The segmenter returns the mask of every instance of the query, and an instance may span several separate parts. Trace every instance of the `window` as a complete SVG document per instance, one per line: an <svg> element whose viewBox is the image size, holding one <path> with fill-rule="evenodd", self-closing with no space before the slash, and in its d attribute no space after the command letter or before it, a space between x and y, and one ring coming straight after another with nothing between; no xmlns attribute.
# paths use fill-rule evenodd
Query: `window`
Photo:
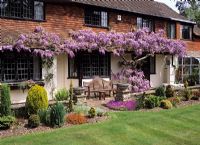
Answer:
<svg viewBox="0 0 200 145"><path fill-rule="evenodd" d="M153 21L150 19L146 19L139 17L137 17L137 28L139 29L146 28L144 27L149 28L150 31L153 31L154 27L153 25Z"/></svg>
<svg viewBox="0 0 200 145"><path fill-rule="evenodd" d="M184 39L192 39L192 27L190 26L185 25L181 25L181 38Z"/></svg>
<svg viewBox="0 0 200 145"><path fill-rule="evenodd" d="M5 54L0 54L0 81L5 82L13 82L30 80L31 79L37 81L37 80L41 80L41 61L39 57L35 57L25 54L27 55L21 55L14 53L7 53Z"/></svg>
<svg viewBox="0 0 200 145"><path fill-rule="evenodd" d="M34 19L37 20L44 20L44 11L43 6L44 8L44 3L43 2L35 1L34 4Z"/></svg>
<svg viewBox="0 0 200 145"><path fill-rule="evenodd" d="M152 57L150 57L150 74L156 74L156 56Z"/></svg>
<svg viewBox="0 0 200 145"><path fill-rule="evenodd" d="M176 24L174 23L168 23L167 26L167 37L170 39L175 39L176 37Z"/></svg>
<svg viewBox="0 0 200 145"><path fill-rule="evenodd" d="M69 60L68 58L68 64L69 68L68 66L69 70L69 78L77 78L78 76L78 57L72 58L71 59L68 55Z"/></svg>
<svg viewBox="0 0 200 145"><path fill-rule="evenodd" d="M97 26L104 27L108 27L108 13L104 11L92 10L90 10L86 9L85 12L85 24L88 25Z"/></svg>
<svg viewBox="0 0 200 145"><path fill-rule="evenodd" d="M78 77L85 78L90 78L94 76L109 77L110 75L110 54L108 53L104 54L106 55L101 55L97 53L87 53L83 54L80 54L78 55L74 58L73 59L69 58L69 77L74 78Z"/></svg>
<svg viewBox="0 0 200 145"><path fill-rule="evenodd" d="M199 85L200 74L199 69L200 71L200 60L196 58L192 57L186 57L184 58L179 58L179 67L176 73L176 78L177 82L183 83L184 81L190 77L192 77Z"/></svg>
<svg viewBox="0 0 200 145"><path fill-rule="evenodd" d="M44 20L44 3L42 1L24 0L0 0L0 16L3 17L16 18L29 19L40 20Z"/></svg>

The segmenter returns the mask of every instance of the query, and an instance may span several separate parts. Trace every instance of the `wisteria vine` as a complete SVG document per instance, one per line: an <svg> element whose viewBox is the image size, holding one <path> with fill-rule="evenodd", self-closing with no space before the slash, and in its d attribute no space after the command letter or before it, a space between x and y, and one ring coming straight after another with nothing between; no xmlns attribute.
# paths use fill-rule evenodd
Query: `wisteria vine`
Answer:
<svg viewBox="0 0 200 145"><path fill-rule="evenodd" d="M186 55L186 49L185 44L181 41L177 40L167 39L164 35L163 29L158 32L151 32L146 28L133 32L126 33L108 32L109 33L104 32L96 33L91 30L82 30L76 31L71 33L69 38L65 40L53 33L46 32L42 27L38 27L31 33L25 34L21 34L17 40L13 45L0 46L0 52L8 51L27 52L37 55L43 58L51 58L62 53L69 55L70 57L74 57L78 51L89 51L87 52L99 51L99 53L104 54L107 52L110 52L117 56L122 57L126 65L121 72L113 75L113 78L120 80L125 80L132 85L132 92L140 92L149 89L149 81L145 79L143 72L137 69L137 64L144 59L155 54L168 54L182 56ZM131 52L136 57L131 60L127 60L124 55L127 51Z"/></svg>

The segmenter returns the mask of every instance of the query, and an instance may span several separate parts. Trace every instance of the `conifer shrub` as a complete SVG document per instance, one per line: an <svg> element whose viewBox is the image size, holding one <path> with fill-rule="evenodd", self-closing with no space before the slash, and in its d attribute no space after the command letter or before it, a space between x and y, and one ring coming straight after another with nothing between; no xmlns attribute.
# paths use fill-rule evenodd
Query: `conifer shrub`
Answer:
<svg viewBox="0 0 200 145"><path fill-rule="evenodd" d="M57 102L56 104L51 107L50 116L50 123L52 127L59 127L63 126L64 122L64 117L66 112L65 111L64 105L60 103Z"/></svg>
<svg viewBox="0 0 200 145"><path fill-rule="evenodd" d="M165 91L164 87L161 86L161 87L156 88L155 93L156 96L159 96L164 97L165 95Z"/></svg>
<svg viewBox="0 0 200 145"><path fill-rule="evenodd" d="M7 116L11 115L11 101L10 92L10 88L7 84L3 84L0 86L1 88L1 93L0 98L1 96L0 101L0 116Z"/></svg>
<svg viewBox="0 0 200 145"><path fill-rule="evenodd" d="M170 86L172 85L168 85L166 88L165 94L167 98L175 97L174 96L174 91L172 87Z"/></svg>
<svg viewBox="0 0 200 145"><path fill-rule="evenodd" d="M88 112L88 117L93 118L96 116L96 111L94 107L91 107L89 111Z"/></svg>
<svg viewBox="0 0 200 145"><path fill-rule="evenodd" d="M161 106L160 105L160 97L152 95L148 95L150 96L145 97L144 101L145 105L145 107L151 109L157 107Z"/></svg>
<svg viewBox="0 0 200 145"><path fill-rule="evenodd" d="M48 107L48 99L46 89L45 91L44 87L37 85L32 86L30 89L29 89L27 98L26 99L26 108L29 115L33 114L37 114L38 112L38 110L47 109Z"/></svg>
<svg viewBox="0 0 200 145"><path fill-rule="evenodd" d="M160 106L164 109L171 109L173 107L171 102L168 100L162 100L160 104L162 104Z"/></svg>
<svg viewBox="0 0 200 145"><path fill-rule="evenodd" d="M40 124L40 119L39 115L32 114L29 118L28 121L28 126L31 128L35 128L39 126Z"/></svg>

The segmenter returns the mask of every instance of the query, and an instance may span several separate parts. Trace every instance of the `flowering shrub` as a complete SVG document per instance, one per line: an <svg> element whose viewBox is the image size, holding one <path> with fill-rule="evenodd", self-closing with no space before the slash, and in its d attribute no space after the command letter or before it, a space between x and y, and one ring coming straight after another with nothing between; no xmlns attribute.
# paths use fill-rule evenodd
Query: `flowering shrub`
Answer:
<svg viewBox="0 0 200 145"><path fill-rule="evenodd" d="M129 88L133 91L131 92L142 92L148 90L150 88L149 81L146 79L145 78L144 73L142 71L134 70L133 70L129 68L130 69L122 69L121 72L120 72L116 74L112 74L112 79L114 80L118 80L126 82L130 84L131 84L131 88Z"/></svg>
<svg viewBox="0 0 200 145"><path fill-rule="evenodd" d="M129 101L123 101L125 102L121 101L111 101L106 104L107 107L114 110L129 110L129 111L137 109L136 108L136 103L137 105L136 101L131 101L133 100Z"/></svg>
<svg viewBox="0 0 200 145"><path fill-rule="evenodd" d="M74 113L67 115L66 120L68 123L73 124L82 124L87 123L87 121L86 117L80 114Z"/></svg>

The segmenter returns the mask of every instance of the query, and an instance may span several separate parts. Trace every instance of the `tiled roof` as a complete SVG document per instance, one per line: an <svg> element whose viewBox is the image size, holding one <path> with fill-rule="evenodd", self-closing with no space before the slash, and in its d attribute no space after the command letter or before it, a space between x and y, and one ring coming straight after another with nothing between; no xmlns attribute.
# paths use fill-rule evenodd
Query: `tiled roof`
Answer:
<svg viewBox="0 0 200 145"><path fill-rule="evenodd" d="M46 2L62 3L67 2L76 3L80 4L89 5L107 8L118 10L140 14L158 17L165 18L178 21L190 23L195 23L182 16L166 5L164 3L156 2L152 0L46 0Z"/></svg>

